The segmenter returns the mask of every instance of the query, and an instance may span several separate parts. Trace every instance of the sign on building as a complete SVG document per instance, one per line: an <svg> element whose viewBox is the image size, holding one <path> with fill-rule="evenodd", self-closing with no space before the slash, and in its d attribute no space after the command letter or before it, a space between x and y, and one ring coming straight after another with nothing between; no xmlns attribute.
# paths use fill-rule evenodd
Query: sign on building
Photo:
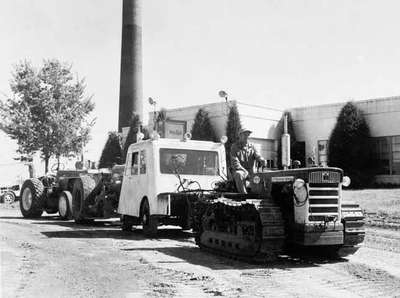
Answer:
<svg viewBox="0 0 400 298"><path fill-rule="evenodd" d="M186 132L186 121L181 121L167 120L164 125L164 134L166 138L179 139L183 139L184 135Z"/></svg>

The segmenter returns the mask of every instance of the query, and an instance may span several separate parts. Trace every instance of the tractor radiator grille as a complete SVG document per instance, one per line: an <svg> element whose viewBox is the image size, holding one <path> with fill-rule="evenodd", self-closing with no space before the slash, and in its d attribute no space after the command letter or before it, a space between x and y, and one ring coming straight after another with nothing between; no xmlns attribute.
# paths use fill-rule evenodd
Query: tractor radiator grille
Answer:
<svg viewBox="0 0 400 298"><path fill-rule="evenodd" d="M335 184L340 182L340 174L339 172L329 171L317 171L315 172L311 172L309 175L309 182L310 184L323 183L329 183L327 184L333 183Z"/></svg>
<svg viewBox="0 0 400 298"><path fill-rule="evenodd" d="M331 171L318 171L309 173L309 183L308 187L309 203L309 215L308 220L312 222L319 221L330 221L334 218L339 221L339 193L340 173Z"/></svg>

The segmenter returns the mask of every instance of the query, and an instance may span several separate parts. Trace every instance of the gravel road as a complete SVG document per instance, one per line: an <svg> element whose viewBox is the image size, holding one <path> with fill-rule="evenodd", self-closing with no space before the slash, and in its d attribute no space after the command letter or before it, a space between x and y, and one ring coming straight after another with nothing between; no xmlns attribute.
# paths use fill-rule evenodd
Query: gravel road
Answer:
<svg viewBox="0 0 400 298"><path fill-rule="evenodd" d="M394 297L400 297L400 232L395 230L374 228L368 228L365 244L356 254L348 258L332 261L322 257L302 256L286 256L275 263L267 265L252 265L209 254L202 251L195 245L191 234L172 228L162 228L158 239L145 239L140 228L131 233L122 232L116 221L102 221L89 225L78 225L71 221L64 221L49 216L36 220L22 219L18 208L2 208L0 212L1 266L1 292L3 297L206 297L215 296L238 297Z"/></svg>

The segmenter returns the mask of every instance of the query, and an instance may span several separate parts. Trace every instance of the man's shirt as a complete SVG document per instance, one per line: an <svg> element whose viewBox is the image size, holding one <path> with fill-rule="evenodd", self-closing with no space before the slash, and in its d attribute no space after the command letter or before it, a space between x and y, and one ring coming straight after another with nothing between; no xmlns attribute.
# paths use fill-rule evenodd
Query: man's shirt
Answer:
<svg viewBox="0 0 400 298"><path fill-rule="evenodd" d="M264 160L261 156L256 149L253 144L248 143L246 144L234 143L231 148L230 154L231 164L233 170L242 170L244 169L250 173L253 173L254 168L255 164L255 161L262 161Z"/></svg>

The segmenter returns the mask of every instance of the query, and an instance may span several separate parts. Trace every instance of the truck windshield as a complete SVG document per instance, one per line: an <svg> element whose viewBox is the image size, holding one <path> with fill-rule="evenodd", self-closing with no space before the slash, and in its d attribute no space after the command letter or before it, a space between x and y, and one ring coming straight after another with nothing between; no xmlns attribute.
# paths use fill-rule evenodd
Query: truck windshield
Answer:
<svg viewBox="0 0 400 298"><path fill-rule="evenodd" d="M161 173L168 174L173 174L204 175L218 175L219 171L218 166L218 156L217 152L213 151L190 150L180 149L172 149L160 148L160 169Z"/></svg>

